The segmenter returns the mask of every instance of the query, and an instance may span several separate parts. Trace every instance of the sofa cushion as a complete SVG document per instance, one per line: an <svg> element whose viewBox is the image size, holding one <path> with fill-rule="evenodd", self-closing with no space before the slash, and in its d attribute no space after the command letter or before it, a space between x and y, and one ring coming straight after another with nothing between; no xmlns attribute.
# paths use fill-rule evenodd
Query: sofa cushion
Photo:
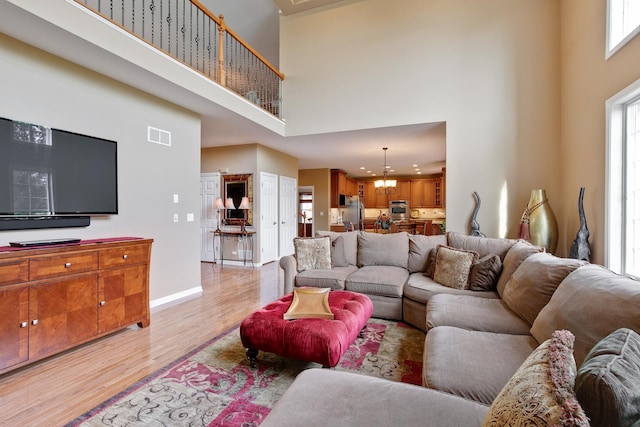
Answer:
<svg viewBox="0 0 640 427"><path fill-rule="evenodd" d="M618 275L603 267L595 264L588 264L571 272L555 291L548 304L542 309L532 325L531 333L540 343L549 338L555 329L565 329L571 331L575 337L574 354L577 364L580 366L591 348L599 341L615 330L625 327L640 332L640 286L638 282L630 278Z"/></svg>
<svg viewBox="0 0 640 427"><path fill-rule="evenodd" d="M496 284L502 270L502 261L498 255L492 254L488 254L473 263L469 277L469 289L475 291L494 291L496 288Z"/></svg>
<svg viewBox="0 0 640 427"><path fill-rule="evenodd" d="M434 272L434 281L435 281L445 286L457 289L467 289L468 285L469 275L472 265L477 259L478 254L476 252L439 245L436 254L436 264Z"/></svg>
<svg viewBox="0 0 640 427"><path fill-rule="evenodd" d="M551 426L589 426L588 419L577 401L573 388L576 372L576 366L572 355L573 343L573 335L567 331L555 331L551 338L540 345L526 360L501 391L492 404L483 423L483 427L496 426L534 426L538 425Z"/></svg>
<svg viewBox="0 0 640 427"><path fill-rule="evenodd" d="M479 258L492 254L497 254L503 261L509 249L518 241L514 239L494 238L475 236L466 235L456 232L447 232L447 245L461 249L474 251L479 254Z"/></svg>
<svg viewBox="0 0 640 427"><path fill-rule="evenodd" d="M430 255L433 249L437 247L437 245L446 245L446 235L439 235L428 236L422 235L409 235L409 249L408 268L410 273L419 272L423 272L427 269Z"/></svg>
<svg viewBox="0 0 640 427"><path fill-rule="evenodd" d="M394 297L402 297L404 287L410 274L404 268L393 266L364 266L348 276L345 282L345 286L346 290L367 294Z"/></svg>
<svg viewBox="0 0 640 427"><path fill-rule="evenodd" d="M331 241L331 259L332 267L344 267L348 265L345 255L344 238L341 236L339 236Z"/></svg>
<svg viewBox="0 0 640 427"><path fill-rule="evenodd" d="M345 281L348 276L358 269L353 264L345 267L337 267L327 270L308 270L298 273L295 278L295 286L300 287L309 287L330 288L333 290L345 290Z"/></svg>
<svg viewBox="0 0 640 427"><path fill-rule="evenodd" d="M522 335L529 334L530 325L509 309L503 301L499 299L479 298L468 295L437 294L431 297L427 304L426 325L429 330L438 326L451 326L469 330Z"/></svg>
<svg viewBox="0 0 640 427"><path fill-rule="evenodd" d="M542 252L544 249L540 247L532 245L528 242L524 240L518 240L509 250L504 258L502 272L496 285L496 289L499 295L503 298L504 290L506 284L516 270L527 257L535 253Z"/></svg>
<svg viewBox="0 0 640 427"><path fill-rule="evenodd" d="M294 238L293 244L294 242L295 255L297 262L297 269L299 273L306 270L323 269L331 269L331 242L329 237L328 237L304 238Z"/></svg>
<svg viewBox="0 0 640 427"><path fill-rule="evenodd" d="M499 298L496 292L480 292L468 290L462 290L450 288L439 284L430 278L421 273L414 273L410 275L404 290L404 297L425 304L434 295L441 294L468 295L485 298Z"/></svg>
<svg viewBox="0 0 640 427"><path fill-rule="evenodd" d="M486 406L454 396L417 386L359 374L326 369L309 369L300 373L271 411L260 425L262 427L315 427L338 426L361 427L384 426L414 426L431 427L454 426L479 427L488 409Z"/></svg>
<svg viewBox="0 0 640 427"><path fill-rule="evenodd" d="M423 359L423 382L425 386L490 405L511 377L539 344L534 338L528 335L499 334L488 332L470 331L455 327L441 326L430 330L426 335Z"/></svg>
<svg viewBox="0 0 640 427"><path fill-rule="evenodd" d="M618 426L633 426L640 422L640 336L635 332L627 328L622 328L610 334L594 346L579 369L575 385L575 389L578 400L588 416L593 427Z"/></svg>
<svg viewBox="0 0 640 427"><path fill-rule="evenodd" d="M540 311L548 302L558 286L570 272L585 264L584 261L568 258L560 258L548 253L541 252L533 254L526 258L516 270L506 284L502 298L508 306L531 325Z"/></svg>
<svg viewBox="0 0 640 427"><path fill-rule="evenodd" d="M358 233L354 232L334 232L330 231L318 230L315 236L320 237L329 236L333 240L340 236L342 236L344 243L344 253L346 262L350 265L357 265L358 237Z"/></svg>
<svg viewBox="0 0 640 427"><path fill-rule="evenodd" d="M408 269L409 240L408 233L404 232L384 234L361 232L358 232L358 263L358 267L369 266L394 266Z"/></svg>

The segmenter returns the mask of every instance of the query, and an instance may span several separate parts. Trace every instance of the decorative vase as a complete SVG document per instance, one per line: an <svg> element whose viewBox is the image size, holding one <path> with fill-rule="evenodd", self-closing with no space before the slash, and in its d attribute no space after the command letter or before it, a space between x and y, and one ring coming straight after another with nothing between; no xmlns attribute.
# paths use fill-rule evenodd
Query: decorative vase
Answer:
<svg viewBox="0 0 640 427"><path fill-rule="evenodd" d="M520 233L519 237L527 240L533 244L545 248L547 252L554 253L557 247L558 239L558 227L556 219L548 200L544 189L531 190L530 200L522 216Z"/></svg>

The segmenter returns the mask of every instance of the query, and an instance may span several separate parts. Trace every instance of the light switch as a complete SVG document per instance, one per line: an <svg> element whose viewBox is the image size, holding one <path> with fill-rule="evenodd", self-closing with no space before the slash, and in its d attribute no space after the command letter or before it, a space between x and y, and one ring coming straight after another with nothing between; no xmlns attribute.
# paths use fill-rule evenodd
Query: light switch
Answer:
<svg viewBox="0 0 640 427"><path fill-rule="evenodd" d="M179 222L179 214L175 213L173 216L173 220L175 223Z"/></svg>
<svg viewBox="0 0 640 427"><path fill-rule="evenodd" d="M173 202L175 203L179 203L179 195L177 194L173 194Z"/></svg>
<svg viewBox="0 0 640 427"><path fill-rule="evenodd" d="M187 213L187 222L193 222L194 220L194 214L192 213Z"/></svg>

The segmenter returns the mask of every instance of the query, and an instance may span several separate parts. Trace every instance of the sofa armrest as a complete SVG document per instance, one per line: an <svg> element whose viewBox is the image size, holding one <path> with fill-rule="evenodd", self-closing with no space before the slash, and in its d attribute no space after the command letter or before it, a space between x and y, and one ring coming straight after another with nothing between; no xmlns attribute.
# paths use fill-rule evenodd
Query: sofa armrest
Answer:
<svg viewBox="0 0 640 427"><path fill-rule="evenodd" d="M297 273L297 262L295 256L289 255L281 258L279 262L280 267L284 270L284 294L289 294L287 293L293 292L295 281L295 277Z"/></svg>

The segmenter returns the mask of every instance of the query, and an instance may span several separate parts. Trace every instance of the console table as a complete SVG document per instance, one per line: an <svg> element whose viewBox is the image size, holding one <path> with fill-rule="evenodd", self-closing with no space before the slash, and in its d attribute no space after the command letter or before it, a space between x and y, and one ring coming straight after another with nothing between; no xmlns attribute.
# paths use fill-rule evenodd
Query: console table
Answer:
<svg viewBox="0 0 640 427"><path fill-rule="evenodd" d="M243 265L246 266L248 261L247 252L250 251L251 255L249 259L252 267L254 267L253 256L253 237L257 232L254 230L242 230L239 229L235 230L215 230L211 232L214 233L213 245L214 263L215 265L215 237L219 235L220 241L220 263L222 267L224 263L224 239L236 239L242 242L243 260Z"/></svg>
<svg viewBox="0 0 640 427"><path fill-rule="evenodd" d="M77 243L25 248L0 247L0 364L0 374L135 324L143 328L150 324L149 298L149 270L152 239L145 239L128 237L91 240Z"/></svg>

